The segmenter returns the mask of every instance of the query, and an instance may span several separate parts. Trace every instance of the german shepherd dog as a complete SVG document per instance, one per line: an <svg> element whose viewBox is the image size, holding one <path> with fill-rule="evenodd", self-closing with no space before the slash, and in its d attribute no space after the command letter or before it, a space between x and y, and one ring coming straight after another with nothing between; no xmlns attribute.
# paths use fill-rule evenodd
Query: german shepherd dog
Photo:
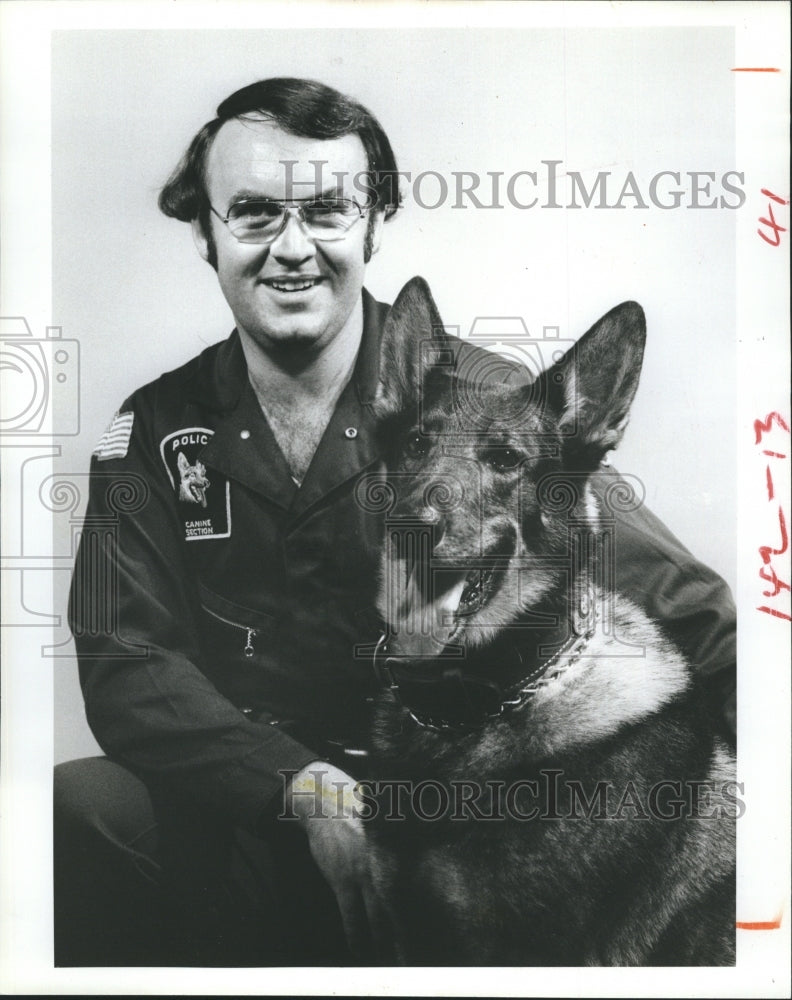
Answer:
<svg viewBox="0 0 792 1000"><path fill-rule="evenodd" d="M393 919L397 960L407 965L728 965L734 962L735 787L731 754L710 727L699 691L681 654L628 596L609 592L608 559L618 556L618 524L607 547L606 511L592 489L591 476L622 436L639 379L645 335L643 310L630 301L610 311L565 355L533 382L483 350L446 335L426 284L416 277L399 294L383 334L383 381L376 405L388 450L385 488L390 498L379 607L387 628L374 659L383 687L372 729L372 807L367 826L377 887Z"/></svg>

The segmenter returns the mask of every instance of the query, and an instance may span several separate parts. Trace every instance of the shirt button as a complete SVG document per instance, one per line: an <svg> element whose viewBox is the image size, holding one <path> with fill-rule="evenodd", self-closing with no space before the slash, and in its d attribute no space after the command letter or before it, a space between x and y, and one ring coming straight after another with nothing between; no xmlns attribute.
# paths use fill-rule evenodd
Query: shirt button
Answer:
<svg viewBox="0 0 792 1000"><path fill-rule="evenodd" d="M353 439L357 437L358 432L357 427L351 426L346 428L344 432L345 436L349 439Z"/></svg>
<svg viewBox="0 0 792 1000"><path fill-rule="evenodd" d="M250 438L250 431L245 429L240 432L240 437L242 440L246 440Z"/></svg>

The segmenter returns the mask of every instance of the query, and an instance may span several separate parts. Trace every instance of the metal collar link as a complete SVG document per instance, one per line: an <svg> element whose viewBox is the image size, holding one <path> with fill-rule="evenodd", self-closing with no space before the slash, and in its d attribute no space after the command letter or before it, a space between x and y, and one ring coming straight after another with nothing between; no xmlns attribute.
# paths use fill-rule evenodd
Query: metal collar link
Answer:
<svg viewBox="0 0 792 1000"><path fill-rule="evenodd" d="M397 701L420 727L447 734L472 731L501 716L521 710L537 692L559 677L581 658L596 630L596 618L585 634L571 636L562 646L519 681L505 689L495 681L465 672L456 665L438 671L438 661L433 659L431 672L421 672L406 666L397 658L387 656L387 636L383 633L376 647L373 661L376 676L381 685L392 692Z"/></svg>

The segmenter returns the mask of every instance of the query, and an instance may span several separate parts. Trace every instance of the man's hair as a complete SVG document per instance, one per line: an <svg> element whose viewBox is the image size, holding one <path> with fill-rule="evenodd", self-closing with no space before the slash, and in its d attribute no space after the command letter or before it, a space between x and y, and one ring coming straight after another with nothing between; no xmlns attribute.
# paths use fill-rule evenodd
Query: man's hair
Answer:
<svg viewBox="0 0 792 1000"><path fill-rule="evenodd" d="M162 189L157 203L165 215L184 221L198 220L209 244L210 262L216 268L216 256L209 218L210 211L206 177L206 161L214 139L223 124L232 119L250 119L275 123L285 131L298 136L325 140L356 134L363 144L368 160L367 188L372 207L384 213L385 220L391 218L400 206L397 163L388 138L375 116L362 105L334 89L314 80L284 77L262 80L236 91L219 105L216 118L204 125L194 137L186 152ZM366 258L371 254L370 241L367 237ZM369 235L372 230L373 214L369 226Z"/></svg>

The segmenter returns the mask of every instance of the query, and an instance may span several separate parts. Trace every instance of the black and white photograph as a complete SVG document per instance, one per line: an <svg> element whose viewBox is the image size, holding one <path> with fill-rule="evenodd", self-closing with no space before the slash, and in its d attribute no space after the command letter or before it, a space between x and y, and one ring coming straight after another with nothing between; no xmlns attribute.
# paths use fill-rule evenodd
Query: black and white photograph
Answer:
<svg viewBox="0 0 792 1000"><path fill-rule="evenodd" d="M3 561L3 986L4 992L483 995L783 996L788 983L789 852L789 7L785 4L480 4L40 4L8 3L4 16L2 359Z"/></svg>

